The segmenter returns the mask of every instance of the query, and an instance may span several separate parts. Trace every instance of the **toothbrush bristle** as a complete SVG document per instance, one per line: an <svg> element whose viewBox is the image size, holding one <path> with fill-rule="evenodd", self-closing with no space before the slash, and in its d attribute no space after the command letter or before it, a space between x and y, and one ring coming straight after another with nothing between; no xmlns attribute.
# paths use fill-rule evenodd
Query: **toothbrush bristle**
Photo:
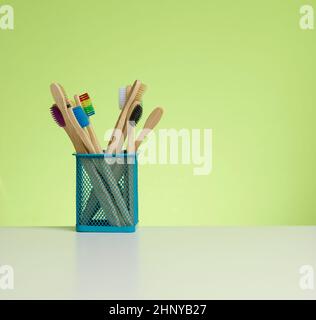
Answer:
<svg viewBox="0 0 316 320"><path fill-rule="evenodd" d="M84 111L80 106L76 106L78 107L73 108L73 112L78 122L83 129L89 125L89 121L88 117Z"/></svg>
<svg viewBox="0 0 316 320"><path fill-rule="evenodd" d="M50 109L51 114L55 122L61 127L65 127L66 125L64 118L61 111L60 110L56 104L54 104Z"/></svg>
<svg viewBox="0 0 316 320"><path fill-rule="evenodd" d="M124 109L123 108L126 102L126 89L125 87L121 87L120 89L119 87L119 105L120 109Z"/></svg>
<svg viewBox="0 0 316 320"><path fill-rule="evenodd" d="M88 106L83 108L87 116L90 117L95 114L95 111L93 106L91 105Z"/></svg>
<svg viewBox="0 0 316 320"><path fill-rule="evenodd" d="M143 110L142 106L141 105L137 105L134 109L130 116L129 121L134 122L136 126L137 124L140 120L142 116Z"/></svg>
<svg viewBox="0 0 316 320"><path fill-rule="evenodd" d="M141 84L141 85L136 95L135 101L141 101L144 99L142 99L145 92L147 88L145 84Z"/></svg>
<svg viewBox="0 0 316 320"><path fill-rule="evenodd" d="M87 93L80 95L79 98L82 105L84 107L92 104L91 101L90 97L89 97L88 93Z"/></svg>
<svg viewBox="0 0 316 320"><path fill-rule="evenodd" d="M95 114L95 111L90 98L88 94L89 93L85 93L81 95L80 94L79 99L83 108L85 112L89 117Z"/></svg>
<svg viewBox="0 0 316 320"><path fill-rule="evenodd" d="M85 93L81 95L80 94L79 98L81 102L85 100L89 100L90 98L88 94L89 93Z"/></svg>

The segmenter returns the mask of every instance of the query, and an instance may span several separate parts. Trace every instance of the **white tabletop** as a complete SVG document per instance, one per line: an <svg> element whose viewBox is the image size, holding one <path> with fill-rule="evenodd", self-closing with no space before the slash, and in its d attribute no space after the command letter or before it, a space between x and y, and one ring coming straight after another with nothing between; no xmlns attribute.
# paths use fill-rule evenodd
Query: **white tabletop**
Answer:
<svg viewBox="0 0 316 320"><path fill-rule="evenodd" d="M300 284L301 277L300 268L306 264L316 270L316 227L279 227L245 228L221 227L205 228L139 228L135 234L80 234L75 232L73 228L53 227L51 228L0 228L0 265L11 265L14 271L14 290L0 290L0 299L182 299L316 299L316 282L314 290L303 290Z"/></svg>

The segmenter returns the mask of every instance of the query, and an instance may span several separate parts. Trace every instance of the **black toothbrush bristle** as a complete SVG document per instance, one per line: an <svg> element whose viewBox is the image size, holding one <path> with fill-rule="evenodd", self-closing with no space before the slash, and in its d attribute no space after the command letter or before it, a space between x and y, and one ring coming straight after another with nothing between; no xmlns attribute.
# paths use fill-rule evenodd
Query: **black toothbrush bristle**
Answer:
<svg viewBox="0 0 316 320"><path fill-rule="evenodd" d="M137 124L140 120L142 116L143 110L142 106L141 105L137 105L134 109L130 116L129 121L134 122L136 126Z"/></svg>

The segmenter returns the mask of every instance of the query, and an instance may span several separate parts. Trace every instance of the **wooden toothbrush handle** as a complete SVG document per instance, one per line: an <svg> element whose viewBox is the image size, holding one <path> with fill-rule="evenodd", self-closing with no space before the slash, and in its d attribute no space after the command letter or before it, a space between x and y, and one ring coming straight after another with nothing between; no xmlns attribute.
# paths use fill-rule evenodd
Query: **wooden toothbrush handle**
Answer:
<svg viewBox="0 0 316 320"><path fill-rule="evenodd" d="M73 105L72 107L67 109L68 113L69 119L76 133L83 143L85 147L88 151L90 153L95 153L95 149L88 136L81 126L79 124L73 112Z"/></svg>
<svg viewBox="0 0 316 320"><path fill-rule="evenodd" d="M136 153L140 145L143 141L153 129L159 122L163 114L163 109L159 107L155 109L154 109L147 119L143 128L143 129L139 135L136 140L135 147Z"/></svg>
<svg viewBox="0 0 316 320"><path fill-rule="evenodd" d="M87 152L84 146L81 141L82 140L77 139L76 137L67 126L63 128L65 129L65 131L69 137L77 153L79 153L83 154L87 153Z"/></svg>
<svg viewBox="0 0 316 320"><path fill-rule="evenodd" d="M99 171L100 167L96 161L89 159L82 164L89 177L91 184L93 188L92 191L98 200L101 207L106 214L109 221L112 226L121 226L125 225L125 223L122 216L118 210L115 203L112 198L112 195L104 184Z"/></svg>
<svg viewBox="0 0 316 320"><path fill-rule="evenodd" d="M127 149L127 153L130 154L135 153L136 149L135 140L135 126L133 125L129 125L128 128L128 134Z"/></svg>
<svg viewBox="0 0 316 320"><path fill-rule="evenodd" d="M125 142L127 137L127 133L129 124L129 120L132 113L136 107L136 106L140 104L140 102L135 100L129 109L127 114L126 121L123 128L122 133L123 136L121 141L118 143L117 148L118 152L121 153Z"/></svg>
<svg viewBox="0 0 316 320"><path fill-rule="evenodd" d="M64 88L59 83L53 83L51 86L51 91L56 103L60 109L63 115L66 122L66 127L67 125L75 138L81 141L88 153L95 153L94 147L89 140L87 136L79 124L73 112L72 107L73 109L73 104L68 98Z"/></svg>
<svg viewBox="0 0 316 320"><path fill-rule="evenodd" d="M94 146L96 151L98 152L96 153L102 154L103 152L103 151L99 142L96 136L95 132L91 123L91 121L88 127L87 125L87 130L90 137L91 141Z"/></svg>
<svg viewBox="0 0 316 320"><path fill-rule="evenodd" d="M118 146L122 146L125 142L122 142L123 138L123 134L116 135L121 130L122 132L126 121L126 119L129 109L134 101L138 92L141 87L141 82L137 80L136 80L133 85L131 91L131 92L121 112L114 129L108 145L107 152L108 153L112 153L116 150L118 150Z"/></svg>
<svg viewBox="0 0 316 320"><path fill-rule="evenodd" d="M130 94L132 87L133 86L130 85L126 86L126 102Z"/></svg>
<svg viewBox="0 0 316 320"><path fill-rule="evenodd" d="M90 117L89 120L89 126L88 124L87 129L89 136L90 140L96 152L100 154L101 153L103 153L103 151L97 138L92 125L91 122ZM82 107L82 105L80 99L78 95L74 95L74 99L75 99L76 106Z"/></svg>
<svg viewBox="0 0 316 320"><path fill-rule="evenodd" d="M83 143L83 142L78 135L73 124L70 120L69 114L73 112L68 112L67 103L67 97L64 91L63 87L56 83L51 83L50 88L51 92L56 104L61 112L64 119L65 123L66 124L65 129L73 144L77 152L84 153L86 153L86 147Z"/></svg>
<svg viewBox="0 0 316 320"><path fill-rule="evenodd" d="M95 166L105 182L107 186L106 189L113 197L116 205L122 217L126 222L127 224L132 225L133 222L130 217L128 209L121 192L117 181L113 172L115 167L117 168L116 164L110 164L105 157L99 160L101 161L94 160Z"/></svg>

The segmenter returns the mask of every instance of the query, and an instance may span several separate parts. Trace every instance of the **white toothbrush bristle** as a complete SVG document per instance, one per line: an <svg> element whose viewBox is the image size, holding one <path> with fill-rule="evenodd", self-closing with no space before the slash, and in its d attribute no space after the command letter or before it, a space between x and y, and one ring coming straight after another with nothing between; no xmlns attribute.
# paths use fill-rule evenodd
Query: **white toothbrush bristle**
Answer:
<svg viewBox="0 0 316 320"><path fill-rule="evenodd" d="M124 106L126 102L126 89L125 87L121 87L120 89L119 87L119 108L122 109L123 109Z"/></svg>

